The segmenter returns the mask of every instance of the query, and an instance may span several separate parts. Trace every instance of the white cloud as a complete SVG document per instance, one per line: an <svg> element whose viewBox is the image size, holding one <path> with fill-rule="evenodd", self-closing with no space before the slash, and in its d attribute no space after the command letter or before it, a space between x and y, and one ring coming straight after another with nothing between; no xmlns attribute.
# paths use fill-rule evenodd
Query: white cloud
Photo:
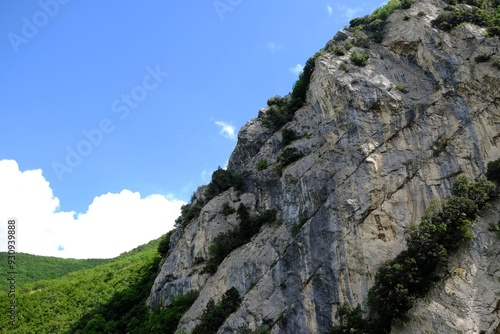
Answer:
<svg viewBox="0 0 500 334"><path fill-rule="evenodd" d="M221 127L220 133L225 137L232 140L236 140L236 136L235 127L225 122L219 121L217 121L214 123L220 127Z"/></svg>
<svg viewBox="0 0 500 334"><path fill-rule="evenodd" d="M297 76L300 75L300 74L303 70L303 66L300 64L298 64L294 66L289 69L291 73Z"/></svg>
<svg viewBox="0 0 500 334"><path fill-rule="evenodd" d="M7 219L13 217L18 219L18 252L22 252L40 255L74 258L110 258L157 238L173 228L174 222L180 213L180 207L186 203L175 199L170 195L151 195L143 199L139 193L124 189L118 194L110 193L95 197L85 213L63 212L58 210L59 200L54 196L49 184L44 178L40 169L36 170L20 171L17 162L12 160L0 160L0 244L5 246L7 233Z"/></svg>
<svg viewBox="0 0 500 334"><path fill-rule="evenodd" d="M271 52L272 53L279 51L282 49L282 46L277 44L273 42L268 42L267 45L268 48Z"/></svg>
<svg viewBox="0 0 500 334"><path fill-rule="evenodd" d="M333 13L333 8L329 5L325 6L327 7L327 11L329 16L331 16Z"/></svg>
<svg viewBox="0 0 500 334"><path fill-rule="evenodd" d="M352 8L345 6L339 6L338 9L338 11L342 13L343 16L350 20L357 16L357 12L358 13L362 11L362 8Z"/></svg>

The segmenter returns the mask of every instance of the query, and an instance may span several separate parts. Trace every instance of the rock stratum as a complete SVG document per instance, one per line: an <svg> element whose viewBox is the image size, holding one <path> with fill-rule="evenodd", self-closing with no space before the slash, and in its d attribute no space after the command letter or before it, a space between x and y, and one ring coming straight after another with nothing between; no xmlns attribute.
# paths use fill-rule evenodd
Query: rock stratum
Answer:
<svg viewBox="0 0 500 334"><path fill-rule="evenodd" d="M284 126L274 131L261 122L270 108L263 108L256 119L251 120L239 131L238 142L228 164L228 171L242 175L243 191L230 188L204 204L199 216L174 231L170 240L170 249L152 288L148 303L151 308L166 306L177 296L192 290L199 290L198 298L179 322L178 332L189 332L198 324L210 298L216 302L233 286L243 298L240 307L226 319L217 333L257 332L264 329L271 333L326 333L336 321L335 313L340 304L364 305L379 265L405 249L405 228L420 219L432 199L449 196L453 182L462 173L473 179L485 174L487 162L500 158L500 70L494 61L500 57L499 37L485 37L485 29L467 22L445 33L431 24L446 7L444 2L434 0L416 1L409 9L397 9L387 18L382 41L363 45L364 32L344 30L336 34L315 61L305 103ZM407 324L392 327L394 333L500 333L500 242L488 226L500 220L500 206L493 205L474 224L474 239L451 258L447 273L426 298L419 300L411 310ZM212 275L203 271L210 245L219 234L231 230L238 225L237 213L221 213L226 202L236 210L242 202L254 213L267 209L277 209L277 222L264 225L249 242L231 252ZM286 148L301 153L300 158L279 170L275 167ZM357 66L350 61L353 52L370 54L365 66ZM294 131L294 140L283 144L283 131ZM332 50L348 43L354 45L342 55ZM205 187L200 187L193 201L202 200Z"/></svg>

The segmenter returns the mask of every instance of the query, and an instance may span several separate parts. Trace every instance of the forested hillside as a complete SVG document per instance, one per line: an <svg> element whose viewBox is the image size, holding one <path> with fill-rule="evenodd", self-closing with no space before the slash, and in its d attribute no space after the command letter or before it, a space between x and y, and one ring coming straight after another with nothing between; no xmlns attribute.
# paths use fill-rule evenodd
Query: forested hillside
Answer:
<svg viewBox="0 0 500 334"><path fill-rule="evenodd" d="M65 259L53 257L40 256L22 253L16 253L16 269L17 273L16 280L17 287L38 281L58 278L75 271L92 268L98 265L108 262L110 260L104 259ZM6 280L0 280L0 291L7 291L10 283ZM7 252L0 252L0 263L4 264L7 263Z"/></svg>
<svg viewBox="0 0 500 334"><path fill-rule="evenodd" d="M0 334L57 333L123 333L135 328L143 329L148 319L145 303L153 280L156 275L160 258L157 252L158 240L154 240L112 260L90 260L84 261L56 259L19 254L19 270L26 282L16 285L17 321L15 326L9 325L6 312L0 319ZM10 300L4 292L0 298L0 309L8 310ZM79 266L94 266L93 268L74 271L64 275L64 270L69 271L74 270ZM51 280L43 278L59 277ZM48 272L44 272L44 268L49 268Z"/></svg>

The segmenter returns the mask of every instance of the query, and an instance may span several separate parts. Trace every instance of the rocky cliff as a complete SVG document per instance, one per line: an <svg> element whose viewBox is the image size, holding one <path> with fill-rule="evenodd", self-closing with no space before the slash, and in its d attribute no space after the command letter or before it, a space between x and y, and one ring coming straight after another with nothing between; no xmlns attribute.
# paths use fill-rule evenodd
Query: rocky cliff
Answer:
<svg viewBox="0 0 500 334"><path fill-rule="evenodd" d="M485 37L485 28L467 22L445 33L430 23L445 11L446 3L436 0L414 2L409 9L396 9L385 21L383 39L370 43L364 31L352 29L338 32L316 58L305 103L282 128L272 130L263 121L270 108L261 109L258 118L249 121L240 131L237 145L229 161L228 170L242 176L243 190L229 189L205 203L199 215L175 231L170 240L170 249L153 286L148 302L152 308L168 304L175 296L197 289L200 295L179 323L179 332L193 330L210 300L219 301L227 290L234 286L243 299L237 311L230 315L219 329L219 333L243 333L264 329L272 333L325 333L335 321L336 308L343 303L364 305L378 266L405 248L404 230L411 222L417 222L432 199L448 197L454 179L461 173L473 178L485 174L488 161L500 158L500 58L499 37ZM449 275L410 311L408 324L392 329L396 333L495 333L500 324L500 268L497 262L500 251L495 234L487 229L491 221L498 222L500 214L493 206L474 226L475 239L450 261ZM243 203L254 213L271 208L277 210L276 222L264 225L249 242L231 252L211 275L203 270L210 246L218 234L232 230L238 223L238 213L221 212L229 204L235 210ZM353 60L352 53L365 56L366 66L359 66ZM282 164L284 151L298 153L288 164ZM194 201L203 202L205 187L198 190Z"/></svg>

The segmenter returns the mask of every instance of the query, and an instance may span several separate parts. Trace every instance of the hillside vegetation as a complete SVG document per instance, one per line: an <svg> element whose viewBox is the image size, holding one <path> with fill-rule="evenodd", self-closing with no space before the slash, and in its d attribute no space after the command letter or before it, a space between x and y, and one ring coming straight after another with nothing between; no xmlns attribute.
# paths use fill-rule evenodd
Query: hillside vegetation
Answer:
<svg viewBox="0 0 500 334"><path fill-rule="evenodd" d="M145 303L158 269L160 257L157 251L159 240L154 240L120 256L89 269L75 271L51 280L41 280L17 286L16 297L18 319L14 326L9 324L6 312L0 318L0 334L60 333L155 333L154 327L158 324L168 322L156 313L150 315L147 311ZM77 262L39 257L21 256L22 259L29 259L34 269L30 279L35 281L37 277L48 277L41 272L46 264L63 265L68 261L68 269ZM169 316L168 320L175 329L178 319L191 304L196 293L175 300L170 311L162 314ZM0 298L0 309L7 310L9 301L4 293ZM51 275L61 275L64 271L53 269ZM90 266L97 263L91 260L83 263Z"/></svg>
<svg viewBox="0 0 500 334"><path fill-rule="evenodd" d="M34 255L22 253L16 253L16 269L17 273L16 280L17 287L42 280L48 280L58 278L75 271L89 269L101 264L108 262L110 260L104 259L64 259L60 258ZM7 291L9 284L6 280L0 280L0 291ZM0 264L7 264L7 252L0 252Z"/></svg>

